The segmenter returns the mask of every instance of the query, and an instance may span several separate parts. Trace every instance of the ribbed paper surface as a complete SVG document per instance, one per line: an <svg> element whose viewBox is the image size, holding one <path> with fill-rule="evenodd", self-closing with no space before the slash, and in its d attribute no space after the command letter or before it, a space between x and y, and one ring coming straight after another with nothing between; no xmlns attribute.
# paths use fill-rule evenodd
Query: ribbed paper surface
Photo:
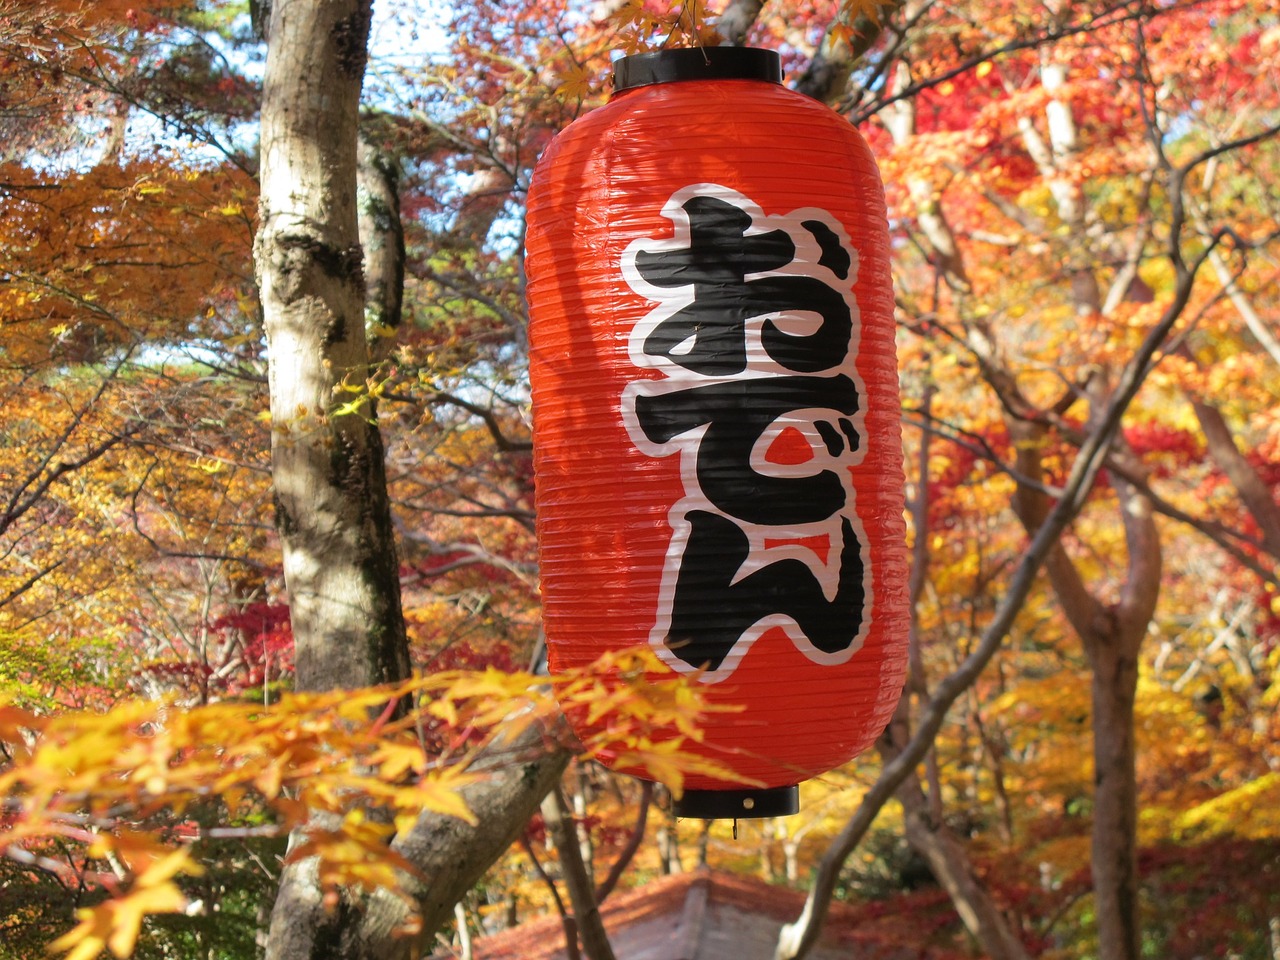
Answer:
<svg viewBox="0 0 1280 960"><path fill-rule="evenodd" d="M836 767L870 745L889 721L905 677L907 609L899 407L885 205L875 164L857 131L826 107L776 85L753 81L693 81L639 88L576 122L554 141L537 168L530 194L527 261L538 525L546 629L553 668L589 663L605 650L652 643L677 670L706 655L708 689L718 700L745 705L745 712L708 718L706 752L767 786L789 785ZM840 562L843 529L853 533L860 571ZM758 614L748 640L731 647L725 633ZM810 615L835 617L806 632L797 625ZM747 558L727 580L724 566L744 550ZM806 597L821 599L812 612L795 607ZM708 236L729 244L720 254L709 249ZM710 557L706 572L693 568L692 559ZM695 778L690 787L728 786Z"/></svg>

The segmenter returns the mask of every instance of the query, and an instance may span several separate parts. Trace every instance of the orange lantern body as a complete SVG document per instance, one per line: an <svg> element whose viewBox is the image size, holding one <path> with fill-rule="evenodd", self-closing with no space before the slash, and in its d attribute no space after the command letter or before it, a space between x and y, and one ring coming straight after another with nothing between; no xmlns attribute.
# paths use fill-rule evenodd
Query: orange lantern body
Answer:
<svg viewBox="0 0 1280 960"><path fill-rule="evenodd" d="M768 816L795 811L797 783L849 761L876 740L893 713L905 678L907 605L899 408L887 223L881 181L869 148L850 124L825 106L781 86L776 53L713 47L628 57L615 64L615 96L557 136L535 170L529 195L527 257L537 514L544 613L551 669L585 665L606 651L650 643L671 670L696 675L714 701L743 705L743 711L708 716L701 752L738 772L742 783L692 777L677 812L691 816Z"/></svg>

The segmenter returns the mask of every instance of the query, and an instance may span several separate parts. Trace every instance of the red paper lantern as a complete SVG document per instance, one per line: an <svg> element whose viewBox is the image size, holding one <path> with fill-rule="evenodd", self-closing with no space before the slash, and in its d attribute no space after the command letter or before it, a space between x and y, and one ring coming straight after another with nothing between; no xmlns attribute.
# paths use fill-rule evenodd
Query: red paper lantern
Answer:
<svg viewBox="0 0 1280 960"><path fill-rule="evenodd" d="M606 651L650 643L671 670L696 674L714 701L746 705L744 712L709 716L702 752L737 771L742 783L692 777L677 812L690 817L770 816L796 811L798 782L841 765L869 746L887 725L905 681L907 606L899 409L886 210L878 170L865 142L849 123L825 106L783 87L775 52L712 47L626 57L615 64L615 94L607 105L576 121L553 141L535 171L529 194L527 256L537 513L545 623L552 670L587 664Z"/></svg>

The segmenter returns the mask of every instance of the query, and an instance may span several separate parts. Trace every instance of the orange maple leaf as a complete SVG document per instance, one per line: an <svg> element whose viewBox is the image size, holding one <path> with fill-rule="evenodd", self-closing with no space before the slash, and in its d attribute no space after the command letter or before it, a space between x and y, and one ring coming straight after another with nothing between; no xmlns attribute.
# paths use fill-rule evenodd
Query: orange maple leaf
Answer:
<svg viewBox="0 0 1280 960"><path fill-rule="evenodd" d="M81 923L48 946L51 952L69 951L63 960L94 960L105 947L120 959L132 954L145 917L152 914L183 912L187 906L187 899L171 879L180 873L196 875L204 871L190 857L187 849L181 849L152 861L136 878L125 896L110 899L96 906L78 910L76 914Z"/></svg>
<svg viewBox="0 0 1280 960"><path fill-rule="evenodd" d="M864 17L877 26L881 25L880 7L888 8L890 12L900 7L900 0L842 0L842 12L847 23L852 23L860 16Z"/></svg>

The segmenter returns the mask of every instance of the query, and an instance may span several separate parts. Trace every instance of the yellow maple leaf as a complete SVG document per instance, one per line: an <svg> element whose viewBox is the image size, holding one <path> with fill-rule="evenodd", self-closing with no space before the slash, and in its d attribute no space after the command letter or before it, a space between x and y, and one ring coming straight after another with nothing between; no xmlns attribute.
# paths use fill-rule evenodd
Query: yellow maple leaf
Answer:
<svg viewBox="0 0 1280 960"><path fill-rule="evenodd" d="M415 874L417 869L404 857L389 846L388 841L393 828L390 824L369 821L360 810L348 812L339 828L334 830L307 830L303 841L290 851L285 862L292 863L311 857L318 858L317 873L327 907L336 906L339 887L354 885L366 889L382 889L404 896L400 881L400 873Z"/></svg>
<svg viewBox="0 0 1280 960"><path fill-rule="evenodd" d="M184 848L152 861L137 877L125 895L76 912L80 924L48 946L50 952L69 951L64 960L94 960L105 947L120 959L132 955L144 918L153 914L183 912L188 901L171 879L179 873L197 875L203 871L192 859Z"/></svg>
<svg viewBox="0 0 1280 960"><path fill-rule="evenodd" d="M454 817L470 824L476 824L477 818L467 805L459 792L462 787L482 779L480 775L472 774L457 774L450 772L447 776L439 777L425 778L416 785L404 792L405 797L412 800L411 809L427 810L440 814Z"/></svg>
<svg viewBox="0 0 1280 960"><path fill-rule="evenodd" d="M420 745L412 742L386 742L379 745L370 759L371 765L376 765L382 778L388 782L394 782L409 771L420 772L424 770L428 762L428 758Z"/></svg>
<svg viewBox="0 0 1280 960"><path fill-rule="evenodd" d="M111 932L113 915L107 904L92 908L82 908L75 914L81 921L76 927L48 945L49 952L69 952L63 960L94 960L106 946L107 939Z"/></svg>
<svg viewBox="0 0 1280 960"><path fill-rule="evenodd" d="M555 91L557 96L567 100L574 99L583 100L591 93L591 73L583 66L574 62L567 71L559 75L560 82Z"/></svg>

